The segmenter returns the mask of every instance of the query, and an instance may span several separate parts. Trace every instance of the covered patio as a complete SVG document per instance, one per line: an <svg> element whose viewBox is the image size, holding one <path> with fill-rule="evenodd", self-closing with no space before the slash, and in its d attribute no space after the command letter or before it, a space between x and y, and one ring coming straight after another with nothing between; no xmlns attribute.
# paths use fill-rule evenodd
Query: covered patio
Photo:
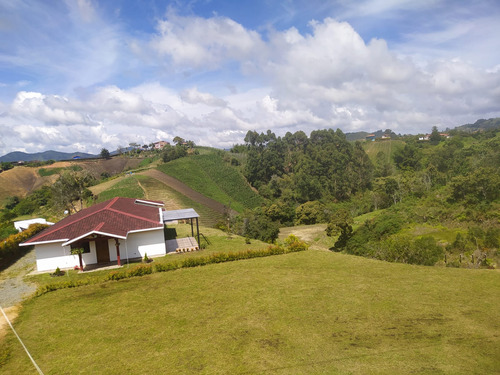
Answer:
<svg viewBox="0 0 500 375"><path fill-rule="evenodd" d="M199 224L199 214L192 208L185 209L164 211L163 212L163 221L166 226L169 223L175 223L181 220L189 221L191 228L191 237L169 239L165 241L167 254L170 253L174 253L196 251L200 249L199 245L200 241ZM193 219L195 219L196 225L196 236L195 236Z"/></svg>

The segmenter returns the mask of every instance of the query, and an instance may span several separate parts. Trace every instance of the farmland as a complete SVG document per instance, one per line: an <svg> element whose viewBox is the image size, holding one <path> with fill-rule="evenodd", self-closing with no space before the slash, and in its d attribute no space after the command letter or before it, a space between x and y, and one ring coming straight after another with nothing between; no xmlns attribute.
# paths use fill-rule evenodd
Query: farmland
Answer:
<svg viewBox="0 0 500 375"><path fill-rule="evenodd" d="M159 170L178 179L195 190L225 205L231 205L232 209L241 212L246 208L252 208L257 206L263 201L250 187L238 170L226 164L218 153L213 152L179 159L159 166Z"/></svg>

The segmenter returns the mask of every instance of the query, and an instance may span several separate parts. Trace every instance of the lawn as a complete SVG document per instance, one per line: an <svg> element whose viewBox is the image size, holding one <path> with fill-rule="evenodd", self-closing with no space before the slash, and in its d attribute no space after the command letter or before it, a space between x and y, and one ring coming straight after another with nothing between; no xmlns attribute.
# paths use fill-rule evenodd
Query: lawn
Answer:
<svg viewBox="0 0 500 375"><path fill-rule="evenodd" d="M55 291L26 302L14 326L45 374L103 373L110 374L137 373L159 374L214 373L241 374L364 374L368 373L397 374L423 373L482 374L500 372L499 308L500 276L496 271L440 268L388 263L324 251L309 250L304 252L184 269L91 286ZM35 373L32 365L13 335L9 334L0 350L1 373Z"/></svg>

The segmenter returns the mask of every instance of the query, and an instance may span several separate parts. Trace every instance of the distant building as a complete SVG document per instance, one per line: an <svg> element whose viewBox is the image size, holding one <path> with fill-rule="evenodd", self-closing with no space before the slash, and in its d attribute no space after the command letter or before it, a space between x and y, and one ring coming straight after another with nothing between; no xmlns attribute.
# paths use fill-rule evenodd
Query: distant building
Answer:
<svg viewBox="0 0 500 375"><path fill-rule="evenodd" d="M375 141L375 134L370 134L366 136L365 140L368 141Z"/></svg>
<svg viewBox="0 0 500 375"><path fill-rule="evenodd" d="M14 227L20 232L27 229L32 224L43 224L52 225L55 223L49 222L43 218L34 218L36 219L32 219L19 221L14 222Z"/></svg>
<svg viewBox="0 0 500 375"><path fill-rule="evenodd" d="M165 141L160 141L153 143L154 150L155 149L161 149L168 145L170 145L170 143Z"/></svg>

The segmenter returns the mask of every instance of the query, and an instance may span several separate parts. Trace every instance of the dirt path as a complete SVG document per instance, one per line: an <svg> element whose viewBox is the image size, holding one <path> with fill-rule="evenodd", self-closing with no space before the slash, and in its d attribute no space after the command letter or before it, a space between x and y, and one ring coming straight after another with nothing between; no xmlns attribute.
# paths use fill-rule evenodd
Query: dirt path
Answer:
<svg viewBox="0 0 500 375"><path fill-rule="evenodd" d="M146 171L140 173L140 174L151 177L163 183L182 194L195 201L208 207L214 211L215 211L223 215L226 211L226 206L210 198L209 198L194 190L182 182L155 169L151 169ZM232 214L238 214L236 211L232 210Z"/></svg>

